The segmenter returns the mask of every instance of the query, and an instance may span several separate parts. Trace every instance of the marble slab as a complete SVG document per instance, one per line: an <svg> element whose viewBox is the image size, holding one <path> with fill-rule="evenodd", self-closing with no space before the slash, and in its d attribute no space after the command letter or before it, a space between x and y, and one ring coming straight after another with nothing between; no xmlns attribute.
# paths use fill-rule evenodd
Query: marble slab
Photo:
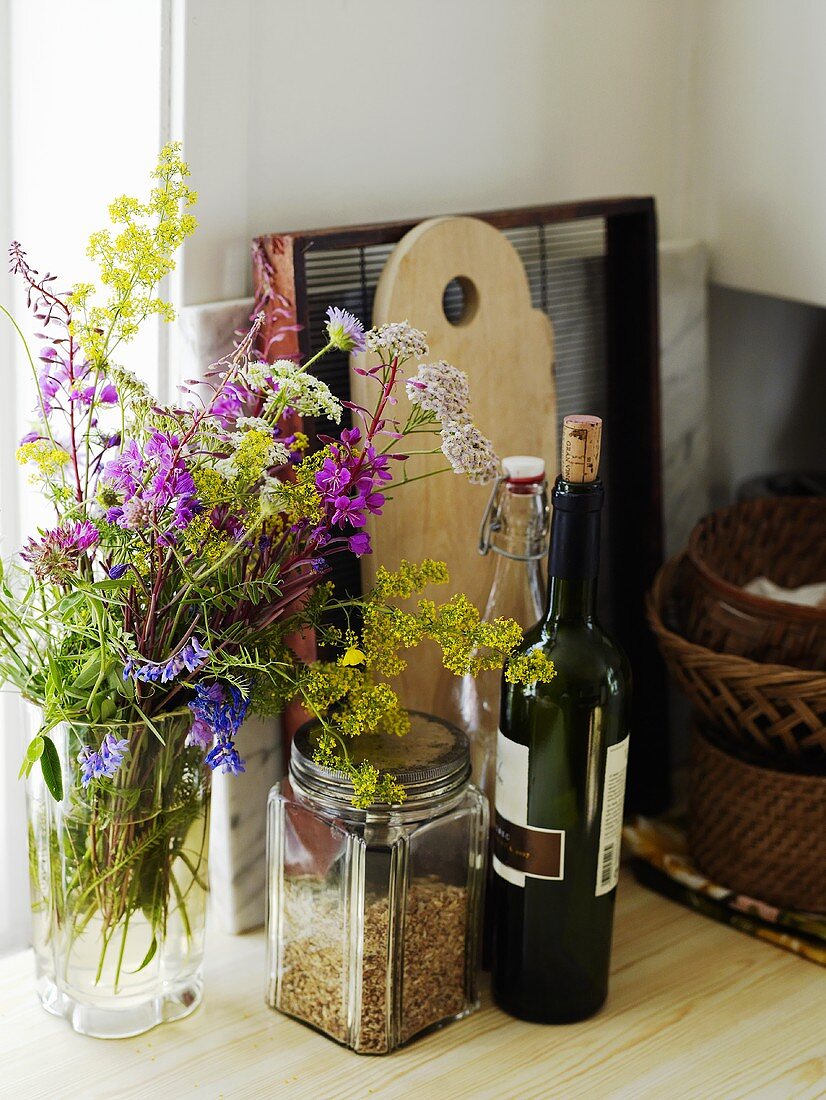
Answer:
<svg viewBox="0 0 826 1100"><path fill-rule="evenodd" d="M266 872L266 808L269 791L283 773L280 719L260 719L253 717L246 721L239 732L237 746L246 763L246 773L237 776L214 773L210 838L210 879L212 912L225 932L238 933L260 926L265 920Z"/></svg>
<svg viewBox="0 0 826 1100"><path fill-rule="evenodd" d="M683 549L695 523L710 508L710 406L707 343L707 286L708 258L705 246L699 242L670 242L661 245L659 254L661 345L661 401L665 540L667 557Z"/></svg>

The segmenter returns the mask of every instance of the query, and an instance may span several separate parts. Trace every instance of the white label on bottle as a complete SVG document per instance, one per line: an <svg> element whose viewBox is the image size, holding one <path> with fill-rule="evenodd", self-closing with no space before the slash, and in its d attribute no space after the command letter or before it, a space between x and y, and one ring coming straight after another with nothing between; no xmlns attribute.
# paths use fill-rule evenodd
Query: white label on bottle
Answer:
<svg viewBox="0 0 826 1100"><path fill-rule="evenodd" d="M622 822L629 744L629 735L623 741L608 748L603 793L600 838L595 895L599 896L610 892L617 885L619 874Z"/></svg>
<svg viewBox="0 0 826 1100"><path fill-rule="evenodd" d="M507 738L499 730L497 745L496 784L492 866L496 873L516 886L524 887L526 877L560 880L564 877L565 832L560 830L544 829L528 825L529 748Z"/></svg>

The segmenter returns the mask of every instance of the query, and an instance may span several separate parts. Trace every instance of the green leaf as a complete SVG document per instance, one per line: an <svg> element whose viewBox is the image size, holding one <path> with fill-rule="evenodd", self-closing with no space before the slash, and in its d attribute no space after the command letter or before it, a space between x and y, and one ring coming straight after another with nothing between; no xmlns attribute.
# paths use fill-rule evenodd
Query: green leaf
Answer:
<svg viewBox="0 0 826 1100"><path fill-rule="evenodd" d="M148 965L156 953L157 949L157 939L153 936L150 946L143 960L137 969L136 969L129 973L136 974L143 970Z"/></svg>
<svg viewBox="0 0 826 1100"><path fill-rule="evenodd" d="M63 790L62 775L58 753L54 742L48 737L43 737L44 744L40 761L45 783L53 797L57 801L61 801L63 797Z"/></svg>
<svg viewBox="0 0 826 1100"><path fill-rule="evenodd" d="M56 691L59 692L63 684L63 679L61 671L57 662L50 651L46 653L51 677Z"/></svg>
<svg viewBox="0 0 826 1100"><path fill-rule="evenodd" d="M72 684L72 689L79 690L90 687L95 683L99 675L101 666L100 654L97 650L88 658L82 667L80 672Z"/></svg>
<svg viewBox="0 0 826 1100"><path fill-rule="evenodd" d="M26 751L26 759L31 763L36 762L41 756L44 750L45 742L43 736L37 735L29 744Z"/></svg>
<svg viewBox="0 0 826 1100"><path fill-rule="evenodd" d="M100 710L100 720L104 722L113 717L117 711L117 705L111 698L107 697L102 699Z"/></svg>
<svg viewBox="0 0 826 1100"><path fill-rule="evenodd" d="M66 616L76 607L84 601L84 594L78 591L74 591L63 597L59 602L56 611L62 616Z"/></svg>
<svg viewBox="0 0 826 1100"><path fill-rule="evenodd" d="M18 774L18 780L26 776L27 779L30 774L33 766L41 756L44 748L44 738L40 735L38 735L29 743Z"/></svg>
<svg viewBox="0 0 826 1100"><path fill-rule="evenodd" d="M128 589L132 587L133 581L127 577L116 579L107 579L93 582L92 587L93 589L105 591L119 589Z"/></svg>

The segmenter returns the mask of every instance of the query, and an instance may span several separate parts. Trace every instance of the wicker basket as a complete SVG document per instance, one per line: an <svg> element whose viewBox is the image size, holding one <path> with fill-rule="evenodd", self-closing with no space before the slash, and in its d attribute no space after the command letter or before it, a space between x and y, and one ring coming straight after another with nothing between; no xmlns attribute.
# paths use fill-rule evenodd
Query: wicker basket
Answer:
<svg viewBox="0 0 826 1100"><path fill-rule="evenodd" d="M733 890L784 908L826 913L826 779L774 771L743 762L720 750L696 726L694 731L689 796L689 848L698 868L714 881Z"/></svg>
<svg viewBox="0 0 826 1100"><path fill-rule="evenodd" d="M808 607L777 601L748 593L741 587L759 576L766 576L777 584L789 588L826 581L826 498L770 498L747 501L709 514L695 526L686 555L691 567L685 576L689 590L684 633L688 639L715 651L737 654L757 661L826 670L826 608Z"/></svg>
<svg viewBox="0 0 826 1100"><path fill-rule="evenodd" d="M685 598L681 582L684 568L683 559L672 559L660 569L647 600L648 616L667 666L701 715L720 735L728 749L760 765L812 774L826 774L826 674L778 665L760 664L739 656L716 652L686 640L681 634Z"/></svg>

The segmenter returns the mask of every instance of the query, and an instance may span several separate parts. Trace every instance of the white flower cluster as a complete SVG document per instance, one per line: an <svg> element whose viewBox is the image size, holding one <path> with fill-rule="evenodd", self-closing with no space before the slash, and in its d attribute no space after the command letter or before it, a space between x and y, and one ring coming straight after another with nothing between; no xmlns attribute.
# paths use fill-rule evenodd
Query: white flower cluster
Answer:
<svg viewBox="0 0 826 1100"><path fill-rule="evenodd" d="M117 389L119 398L124 406L130 406L144 404L148 407L154 403L155 399L149 387L132 371L118 365L110 365L108 369L109 377Z"/></svg>
<svg viewBox="0 0 826 1100"><path fill-rule="evenodd" d="M245 430L256 430L271 433L273 429L272 425L267 421L261 417L257 417L241 416L236 419L235 426L242 431ZM240 437L240 432L234 432L232 438Z"/></svg>
<svg viewBox="0 0 826 1100"><path fill-rule="evenodd" d="M494 479L499 473L500 461L494 450L491 442L469 421L459 422L455 421L444 425L441 434L442 440L441 449L450 462L454 472L466 475L472 484L484 484Z"/></svg>
<svg viewBox="0 0 826 1100"><path fill-rule="evenodd" d="M289 505L283 482L279 479L269 474L264 474L259 489L259 496L262 514L267 515L276 514L287 509Z"/></svg>
<svg viewBox="0 0 826 1100"><path fill-rule="evenodd" d="M265 412L269 412L276 405L279 411L288 406L296 410L300 415L311 416L323 415L339 424L343 410L340 402L334 397L325 383L288 360L278 360L267 368L268 374L278 388L271 393L265 404Z"/></svg>
<svg viewBox="0 0 826 1100"><path fill-rule="evenodd" d="M414 328L406 321L389 323L373 328L366 333L365 340L367 349L379 355L383 362L388 362L394 358L405 360L412 357L420 359L427 355L429 350L426 340L426 334Z"/></svg>
<svg viewBox="0 0 826 1100"><path fill-rule="evenodd" d="M466 374L445 361L440 361L433 364L425 364L420 366L416 375L405 383L410 402L425 411L433 413L442 424L458 421L466 421L469 417L468 407L470 398L468 379Z"/></svg>
<svg viewBox="0 0 826 1100"><path fill-rule="evenodd" d="M406 383L408 398L412 404L433 415L441 424L441 448L456 473L465 474L471 483L482 484L492 480L499 474L500 462L490 441L473 425L469 408L470 395L467 375L447 362L421 365L416 375Z"/></svg>

